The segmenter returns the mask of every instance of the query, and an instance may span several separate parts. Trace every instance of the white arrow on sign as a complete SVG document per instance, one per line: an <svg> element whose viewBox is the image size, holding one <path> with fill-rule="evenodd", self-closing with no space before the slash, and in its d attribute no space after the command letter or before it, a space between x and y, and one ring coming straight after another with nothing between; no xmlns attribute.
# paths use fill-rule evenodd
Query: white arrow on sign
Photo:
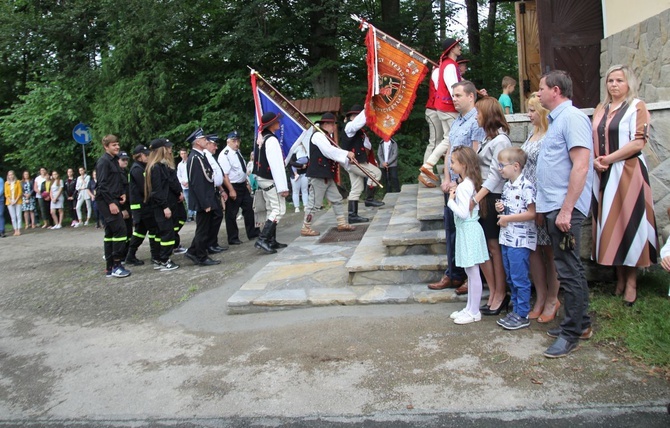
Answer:
<svg viewBox="0 0 670 428"><path fill-rule="evenodd" d="M75 132L76 135L80 136L84 135L85 137L85 141L90 141L90 137L89 132L88 130L81 129L77 129Z"/></svg>

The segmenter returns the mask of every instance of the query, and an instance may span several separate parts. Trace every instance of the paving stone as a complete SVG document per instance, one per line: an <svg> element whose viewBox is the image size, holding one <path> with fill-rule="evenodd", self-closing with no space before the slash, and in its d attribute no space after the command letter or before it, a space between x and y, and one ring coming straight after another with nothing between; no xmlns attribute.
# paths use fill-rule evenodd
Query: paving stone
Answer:
<svg viewBox="0 0 670 428"><path fill-rule="evenodd" d="M245 306L250 305L253 300L261 296L265 292L261 290L238 290L228 299L227 303L228 307L234 307Z"/></svg>
<svg viewBox="0 0 670 428"><path fill-rule="evenodd" d="M357 303L357 294L350 288L319 288L317 289L310 289L308 292L308 303L312 305L352 305Z"/></svg>
<svg viewBox="0 0 670 428"><path fill-rule="evenodd" d="M376 286L361 294L358 298L358 303L363 304L402 303L407 303L412 295L409 287L389 286Z"/></svg>
<svg viewBox="0 0 670 428"><path fill-rule="evenodd" d="M307 295L304 289L289 289L287 290L276 290L270 291L253 300L251 304L259 306L301 306L307 304Z"/></svg>

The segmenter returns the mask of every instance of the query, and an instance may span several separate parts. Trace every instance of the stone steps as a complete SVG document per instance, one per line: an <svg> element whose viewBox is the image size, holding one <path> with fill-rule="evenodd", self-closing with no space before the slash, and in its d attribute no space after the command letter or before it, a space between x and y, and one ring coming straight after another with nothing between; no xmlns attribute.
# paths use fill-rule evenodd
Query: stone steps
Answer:
<svg viewBox="0 0 670 428"><path fill-rule="evenodd" d="M387 194L385 200L388 205L393 205L393 209L380 209L351 257L345 266L349 273L349 285L383 285L424 284L439 281L446 266L446 259L444 255L444 231L432 230L423 230L426 222L436 222L436 210L432 205L436 199L436 190L441 199L441 191L437 189L419 189L417 185L404 185L400 194ZM418 214L417 201L425 196L424 209L427 220L420 220Z"/></svg>

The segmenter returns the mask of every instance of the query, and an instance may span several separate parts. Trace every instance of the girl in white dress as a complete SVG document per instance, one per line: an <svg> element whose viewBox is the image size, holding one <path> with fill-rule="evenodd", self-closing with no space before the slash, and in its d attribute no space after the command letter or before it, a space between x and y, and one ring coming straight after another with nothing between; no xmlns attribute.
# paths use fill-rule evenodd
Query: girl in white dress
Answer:
<svg viewBox="0 0 670 428"><path fill-rule="evenodd" d="M467 305L463 310L454 312L450 316L456 324L468 324L481 320L481 314L479 310L482 293L482 283L480 275L479 265L488 260L489 256L486 239L482 228L479 222L479 205L474 203L473 198L482 185L482 178L477 154L470 147L460 146L453 150L451 158L451 169L461 177L458 186L450 190L450 197L447 205L454 213L456 232L455 259L457 266L464 268L468 278L468 298Z"/></svg>

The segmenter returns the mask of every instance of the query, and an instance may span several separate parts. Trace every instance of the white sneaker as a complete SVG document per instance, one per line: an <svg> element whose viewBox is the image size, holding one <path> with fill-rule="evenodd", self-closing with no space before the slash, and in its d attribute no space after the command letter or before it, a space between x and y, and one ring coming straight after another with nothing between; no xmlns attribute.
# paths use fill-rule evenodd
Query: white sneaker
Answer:
<svg viewBox="0 0 670 428"><path fill-rule="evenodd" d="M481 314L479 311L476 315L472 316L469 312L466 311L460 315L455 319L454 318L454 323L459 325L463 325L481 321Z"/></svg>
<svg viewBox="0 0 670 428"><path fill-rule="evenodd" d="M60 225L56 225L51 229L60 229L63 227Z"/></svg>
<svg viewBox="0 0 670 428"><path fill-rule="evenodd" d="M460 315L466 311L466 308L464 308L461 310L455 311L450 314L450 319L454 320L460 316Z"/></svg>
<svg viewBox="0 0 670 428"><path fill-rule="evenodd" d="M300 208L298 207L295 208L295 213L299 213L300 212Z"/></svg>
<svg viewBox="0 0 670 428"><path fill-rule="evenodd" d="M89 222L87 219L84 223L84 226L88 226Z"/></svg>

